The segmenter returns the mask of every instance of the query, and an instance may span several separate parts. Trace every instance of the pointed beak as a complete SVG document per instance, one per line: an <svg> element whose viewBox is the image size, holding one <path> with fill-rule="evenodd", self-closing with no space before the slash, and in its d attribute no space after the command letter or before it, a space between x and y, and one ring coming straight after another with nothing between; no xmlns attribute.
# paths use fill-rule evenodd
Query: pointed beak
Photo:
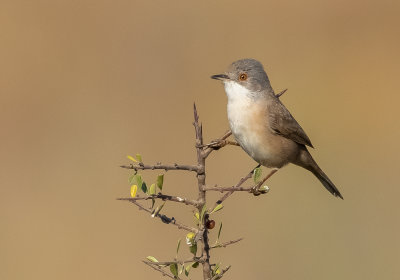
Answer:
<svg viewBox="0 0 400 280"><path fill-rule="evenodd" d="M223 74L217 74L219 75L214 75L210 77L213 79L220 80L222 81L229 80L229 77L227 75Z"/></svg>

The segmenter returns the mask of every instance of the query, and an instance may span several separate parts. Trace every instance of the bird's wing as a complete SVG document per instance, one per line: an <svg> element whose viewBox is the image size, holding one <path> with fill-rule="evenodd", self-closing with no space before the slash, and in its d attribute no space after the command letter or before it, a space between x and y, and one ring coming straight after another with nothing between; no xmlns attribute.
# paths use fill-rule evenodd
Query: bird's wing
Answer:
<svg viewBox="0 0 400 280"><path fill-rule="evenodd" d="M277 97L269 104L268 109L268 116L270 127L273 133L280 135L293 141L297 143L313 147L313 146L309 138L301 127L298 123Z"/></svg>

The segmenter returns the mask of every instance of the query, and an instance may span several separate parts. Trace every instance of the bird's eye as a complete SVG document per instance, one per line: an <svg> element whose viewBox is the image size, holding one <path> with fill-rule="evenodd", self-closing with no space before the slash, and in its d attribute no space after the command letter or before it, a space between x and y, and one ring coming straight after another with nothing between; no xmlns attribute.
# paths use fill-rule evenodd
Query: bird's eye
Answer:
<svg viewBox="0 0 400 280"><path fill-rule="evenodd" d="M242 73L241 75L240 73L239 79L240 81L244 81L247 80L247 76L248 77L246 73Z"/></svg>

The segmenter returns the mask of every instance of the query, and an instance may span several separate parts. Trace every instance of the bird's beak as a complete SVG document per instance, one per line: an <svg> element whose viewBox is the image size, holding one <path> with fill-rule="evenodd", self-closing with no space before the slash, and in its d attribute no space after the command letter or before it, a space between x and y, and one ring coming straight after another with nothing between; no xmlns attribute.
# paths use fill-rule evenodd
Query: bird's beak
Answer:
<svg viewBox="0 0 400 280"><path fill-rule="evenodd" d="M210 77L213 79L220 80L222 81L229 80L229 77L227 75L223 74L217 74L219 75L214 75Z"/></svg>

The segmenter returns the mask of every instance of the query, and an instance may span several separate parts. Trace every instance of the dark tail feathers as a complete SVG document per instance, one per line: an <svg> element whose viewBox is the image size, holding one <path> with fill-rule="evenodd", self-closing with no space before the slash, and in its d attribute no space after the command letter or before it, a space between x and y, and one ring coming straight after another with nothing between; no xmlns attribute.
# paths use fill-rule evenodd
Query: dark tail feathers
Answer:
<svg viewBox="0 0 400 280"><path fill-rule="evenodd" d="M311 170L313 174L317 177L326 189L332 194L337 197L341 197L339 198L343 199L343 197L340 192L328 177L317 165L317 168L313 170Z"/></svg>
<svg viewBox="0 0 400 280"><path fill-rule="evenodd" d="M301 150L298 158L296 162L293 162L296 164L305 168L313 173L320 181L323 185L329 192L335 196L340 198L343 199L343 197L339 191L336 187L324 172L322 171L314 160L309 152L305 146L303 146Z"/></svg>

